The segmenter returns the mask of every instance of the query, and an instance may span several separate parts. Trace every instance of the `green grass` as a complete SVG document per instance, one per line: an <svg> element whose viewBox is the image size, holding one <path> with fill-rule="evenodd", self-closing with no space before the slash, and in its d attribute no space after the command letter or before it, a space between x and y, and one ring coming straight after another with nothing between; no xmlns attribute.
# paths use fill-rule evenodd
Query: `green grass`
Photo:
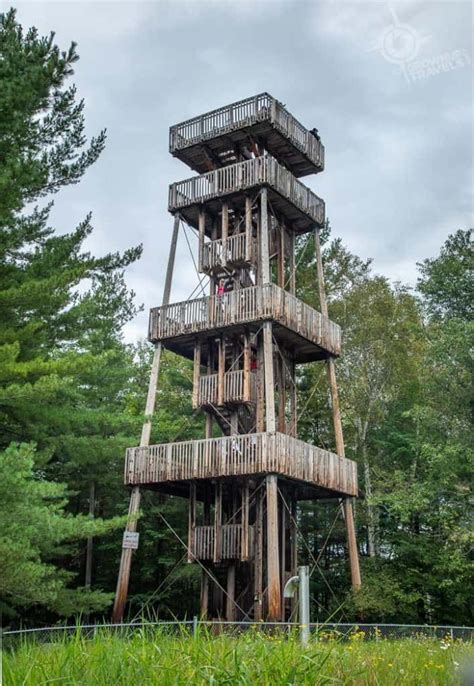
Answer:
<svg viewBox="0 0 474 686"><path fill-rule="evenodd" d="M104 632L89 640L77 635L47 644L37 644L25 641L13 650L4 651L3 672L5 686L52 684L57 685L111 686L180 685L212 685L267 686L332 684L409 685L443 685L460 683L458 666L466 660L471 648L465 644L449 640L417 639L364 641L362 634L353 634L350 641L342 642L323 635L303 650L296 637L270 636L251 631L237 638L223 635L214 636L202 630L196 639L184 633L175 637L161 631L147 629L128 638Z"/></svg>

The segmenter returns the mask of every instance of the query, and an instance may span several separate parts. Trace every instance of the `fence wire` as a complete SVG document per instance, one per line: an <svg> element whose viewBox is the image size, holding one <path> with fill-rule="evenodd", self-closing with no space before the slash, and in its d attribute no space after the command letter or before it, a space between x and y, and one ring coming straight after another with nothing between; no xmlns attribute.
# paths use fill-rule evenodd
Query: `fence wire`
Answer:
<svg viewBox="0 0 474 686"><path fill-rule="evenodd" d="M276 633L290 636L299 632L299 622L232 622L216 620L208 621L195 618L189 620L177 621L134 622L115 624L60 625L38 628L31 628L2 631L3 648L12 648L25 641L49 643L62 639L78 637L86 639L92 639L98 636L112 633L124 638L130 638L136 635L154 637L157 633L192 637L200 634L213 635L225 634L235 636L250 631ZM355 637L359 640L393 640L410 638L415 639L425 638L440 639L448 637L452 640L472 641L474 637L474 627L443 625L416 625L373 623L310 623L311 640L351 640Z"/></svg>

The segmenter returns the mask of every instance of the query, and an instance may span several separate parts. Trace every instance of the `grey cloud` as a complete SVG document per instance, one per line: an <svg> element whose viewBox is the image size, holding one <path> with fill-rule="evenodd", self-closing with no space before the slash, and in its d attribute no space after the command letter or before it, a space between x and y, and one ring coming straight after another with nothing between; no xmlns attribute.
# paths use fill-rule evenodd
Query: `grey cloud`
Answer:
<svg viewBox="0 0 474 686"><path fill-rule="evenodd" d="M58 230L69 230L91 209L96 230L87 247L98 253L144 242L145 253L140 263L130 268L127 280L146 309L160 302L172 219L166 212L168 184L193 174L167 153L169 125L221 105L266 90L287 104L290 111L309 127L318 126L326 146L327 171L304 181L325 199L333 229L355 253L374 258L376 270L392 278L412 282L416 279L416 262L436 252L448 233L472 222L472 97L471 70L466 66L408 84L399 67L386 61L379 50L370 51L393 20L389 5L381 2L196 2L79 3L19 3L19 19L26 25L36 24L43 33L55 28L61 46L76 39L81 56L74 78L85 101L88 132L108 126L108 147L102 158L77 187L67 189L58 196L53 218ZM471 7L467 2L400 2L392 5L399 20L411 26L420 40L420 58L470 47ZM184 239L179 248L173 299L187 298L197 281ZM126 329L129 339L146 334L146 312Z"/></svg>

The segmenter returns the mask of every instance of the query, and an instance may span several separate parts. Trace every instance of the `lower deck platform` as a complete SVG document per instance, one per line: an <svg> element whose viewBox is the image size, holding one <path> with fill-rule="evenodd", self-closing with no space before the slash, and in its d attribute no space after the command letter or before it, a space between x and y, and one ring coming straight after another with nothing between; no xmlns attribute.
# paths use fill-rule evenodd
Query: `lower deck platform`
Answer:
<svg viewBox="0 0 474 686"><path fill-rule="evenodd" d="M189 481L196 480L198 500L204 496L206 480L255 476L271 473L295 482L298 499L329 497L357 496L357 464L353 461L304 442L289 435L277 432L264 432L131 448L126 451L125 480L126 485L142 485L178 495L189 496Z"/></svg>

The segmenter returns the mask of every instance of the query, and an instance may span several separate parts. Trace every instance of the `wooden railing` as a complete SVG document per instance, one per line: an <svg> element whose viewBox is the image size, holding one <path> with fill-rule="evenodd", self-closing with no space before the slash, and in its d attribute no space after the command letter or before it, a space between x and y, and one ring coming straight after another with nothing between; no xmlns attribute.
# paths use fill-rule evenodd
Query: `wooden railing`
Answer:
<svg viewBox="0 0 474 686"><path fill-rule="evenodd" d="M302 183L289 171L269 155L260 157L233 164L172 184L169 189L169 212L175 212L181 208L203 203L214 198L253 188L257 186L268 185L289 201L319 226L323 226L325 219L325 202Z"/></svg>
<svg viewBox="0 0 474 686"><path fill-rule="evenodd" d="M324 146L292 115L285 108L282 103L265 92L256 96L242 100L193 118L178 124L170 128L170 153L182 149L206 140L222 135L232 130L250 126L263 121L269 121L296 147L321 169L324 167Z"/></svg>
<svg viewBox="0 0 474 686"><path fill-rule="evenodd" d="M235 370L224 373L224 392L223 403L241 403L254 402L256 397L256 385L255 374L250 374L250 389L245 389L244 370ZM196 404L192 403L194 408L204 406L214 405L219 406L219 395L218 391L219 375L216 373L200 376Z"/></svg>
<svg viewBox="0 0 474 686"><path fill-rule="evenodd" d="M125 484L150 484L197 479L205 479L239 475L275 473L343 494L357 496L357 466L355 462L282 433L257 433L131 448L126 451Z"/></svg>
<svg viewBox="0 0 474 686"><path fill-rule="evenodd" d="M250 264L252 257L252 245L247 246L246 234L242 232L228 237L224 243L221 239L205 242L202 247L202 262L200 265L200 271L207 273L220 270L222 267L227 265L232 266Z"/></svg>
<svg viewBox="0 0 474 686"><path fill-rule="evenodd" d="M268 284L261 286L254 286L216 295L154 308L150 311L149 330L149 339L154 342L183 335L261 320L274 320L334 355L339 355L341 348L341 331L339 326L288 292L273 284Z"/></svg>
<svg viewBox="0 0 474 686"><path fill-rule="evenodd" d="M249 532L248 551L243 551L242 546L242 524L225 524L220 527L220 536L218 537L217 544L220 549L216 549L216 538L215 534L216 530L214 525L196 526L193 533L193 543L191 552L194 557L201 560L222 559L247 559L253 557L254 528L251 524L248 528Z"/></svg>

